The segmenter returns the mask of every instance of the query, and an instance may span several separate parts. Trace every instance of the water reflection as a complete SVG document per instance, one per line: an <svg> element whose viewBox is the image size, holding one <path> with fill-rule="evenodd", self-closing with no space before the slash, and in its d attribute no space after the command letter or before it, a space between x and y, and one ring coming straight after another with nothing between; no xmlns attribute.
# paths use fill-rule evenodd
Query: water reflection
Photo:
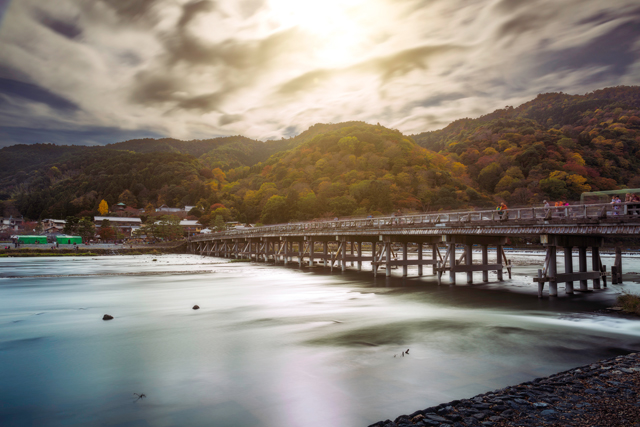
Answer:
<svg viewBox="0 0 640 427"><path fill-rule="evenodd" d="M516 267L514 280L497 283L492 275L489 284L438 286L434 277L411 278L372 276L370 272L338 271L274 267L186 255L153 257L50 258L1 259L0 300L0 425L92 425L98 420L106 425L345 426L364 425L443 402L501 387L640 348L640 329L636 321L593 314L594 310L609 306L622 289L635 290L636 285L611 286L605 291L538 300L528 267ZM133 393L145 393L147 398L134 402ZM105 312L116 317L107 323L101 319ZM70 277L33 277L44 274ZM202 309L190 310L195 303ZM629 271L636 268L630 260Z"/></svg>

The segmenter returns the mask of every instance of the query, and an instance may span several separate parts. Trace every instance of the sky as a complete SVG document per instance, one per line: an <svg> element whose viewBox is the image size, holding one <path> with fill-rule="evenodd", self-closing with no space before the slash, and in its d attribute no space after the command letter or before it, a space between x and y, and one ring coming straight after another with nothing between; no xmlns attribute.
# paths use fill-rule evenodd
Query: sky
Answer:
<svg viewBox="0 0 640 427"><path fill-rule="evenodd" d="M285 138L299 134L313 124L358 120L399 130L408 135L442 128L458 118L477 117L508 105L516 106L546 92L581 94L609 86L640 84L640 4L635 0L215 0L0 0L0 147L21 143L96 145L143 137L170 137L186 140L238 135L261 140Z"/></svg>

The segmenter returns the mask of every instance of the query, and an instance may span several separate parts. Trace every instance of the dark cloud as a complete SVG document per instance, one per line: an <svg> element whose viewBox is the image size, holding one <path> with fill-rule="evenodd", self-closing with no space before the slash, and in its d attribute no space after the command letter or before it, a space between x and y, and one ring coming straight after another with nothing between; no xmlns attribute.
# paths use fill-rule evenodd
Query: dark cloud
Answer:
<svg viewBox="0 0 640 427"><path fill-rule="evenodd" d="M55 32L69 39L76 39L82 35L82 30L79 26L76 20L64 20L55 17L42 10L35 11L35 19L46 27Z"/></svg>
<svg viewBox="0 0 640 427"><path fill-rule="evenodd" d="M605 71L596 76L592 76L591 83L595 83L600 79L604 80L608 77L618 77L626 74L630 66L640 59L640 52L637 48L637 44L640 39L640 18L636 18L621 25L581 46L550 52L543 52L539 54L538 63L542 64L538 69L539 74L544 74L566 70L577 70L594 66L607 67Z"/></svg>
<svg viewBox="0 0 640 427"><path fill-rule="evenodd" d="M192 65L210 66L221 65L237 69L249 69L265 65L269 61L285 52L287 48L295 44L297 29L291 29L273 34L264 39L245 41L230 39L214 44L205 41L185 30L182 29L175 34L165 38L166 56L163 61L171 67L182 62Z"/></svg>
<svg viewBox="0 0 640 427"><path fill-rule="evenodd" d="M126 21L135 21L152 18L156 18L152 11L156 4L160 2L159 0L99 0L109 7L122 19Z"/></svg>
<svg viewBox="0 0 640 427"><path fill-rule="evenodd" d="M297 126L289 126L285 128L283 132L282 132L284 136L288 137L292 137L297 135L300 133Z"/></svg>
<svg viewBox="0 0 640 427"><path fill-rule="evenodd" d="M213 93L205 94L187 98L178 102L177 107L188 110L198 110L204 112L215 110L217 110L224 98L224 94L219 92L215 92Z"/></svg>
<svg viewBox="0 0 640 427"><path fill-rule="evenodd" d="M222 126L240 121L244 119L243 115L237 114L225 114L220 117L219 122L218 121L219 126Z"/></svg>
<svg viewBox="0 0 640 427"><path fill-rule="evenodd" d="M307 90L318 85L319 83L324 81L336 73L335 71L323 70L314 70L314 71L306 73L289 81L280 87L277 91L281 94L288 95Z"/></svg>
<svg viewBox="0 0 640 427"><path fill-rule="evenodd" d="M133 90L131 94L131 100L139 104L149 105L154 104L163 103L176 100L176 93L182 90L181 79L173 77L169 75L146 71L142 71L136 76Z"/></svg>
<svg viewBox="0 0 640 427"><path fill-rule="evenodd" d="M470 96L470 94L465 94L461 92L453 92L449 93L434 94L423 99L408 103L404 108L404 111L407 112L414 108L419 107L427 108L439 106L443 104L448 101L453 101L466 98Z"/></svg>
<svg viewBox="0 0 640 427"><path fill-rule="evenodd" d="M535 0L521 1L523 0L500 0L496 5L496 10L502 13L509 14L513 13L518 10L522 8L527 7L536 2Z"/></svg>
<svg viewBox="0 0 640 427"><path fill-rule="evenodd" d="M370 68L381 76L383 82L387 82L395 78L401 77L415 70L424 69L428 68L428 60L440 54L461 50L460 46L446 45L439 45L435 46L425 46L404 50L394 54L384 57L376 58L361 65L365 68Z"/></svg>
<svg viewBox="0 0 640 427"><path fill-rule="evenodd" d="M497 36L500 38L511 36L518 36L528 32L538 30L548 24L548 17L533 13L526 13L512 18L501 25L497 31Z"/></svg>
<svg viewBox="0 0 640 427"><path fill-rule="evenodd" d="M181 17L176 26L180 29L187 27L190 22L200 13L208 12L214 9L215 5L213 1L207 0L201 0L197 1L193 1L188 3L183 6L183 12Z"/></svg>
<svg viewBox="0 0 640 427"><path fill-rule="evenodd" d="M640 16L640 8L633 9L635 10L621 12L621 11L600 10L588 17L577 22L578 25L588 25L590 26L594 24L600 25L609 22L613 20L627 17L632 16Z"/></svg>
<svg viewBox="0 0 640 427"><path fill-rule="evenodd" d="M70 112L76 111L80 109L78 105L40 86L33 84L7 78L0 78L0 94L6 95L12 97L18 97L45 104L54 109Z"/></svg>
<svg viewBox="0 0 640 427"><path fill-rule="evenodd" d="M51 143L62 145L103 145L138 138L158 138L167 136L154 131L140 130L125 130L114 127L91 127L83 129L70 130L43 129L24 127L17 127L3 126L0 130L0 147L21 144Z"/></svg>

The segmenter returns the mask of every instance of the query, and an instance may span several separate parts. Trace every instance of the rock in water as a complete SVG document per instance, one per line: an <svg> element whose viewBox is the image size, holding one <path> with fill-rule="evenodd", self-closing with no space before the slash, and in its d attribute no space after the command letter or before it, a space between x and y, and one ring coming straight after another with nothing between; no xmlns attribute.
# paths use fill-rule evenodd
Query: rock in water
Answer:
<svg viewBox="0 0 640 427"><path fill-rule="evenodd" d="M110 320L114 319L114 317L108 314L106 314L104 315L102 320Z"/></svg>
<svg viewBox="0 0 640 427"><path fill-rule="evenodd" d="M200 307L198 305L194 305L193 308L193 310L198 310Z"/></svg>

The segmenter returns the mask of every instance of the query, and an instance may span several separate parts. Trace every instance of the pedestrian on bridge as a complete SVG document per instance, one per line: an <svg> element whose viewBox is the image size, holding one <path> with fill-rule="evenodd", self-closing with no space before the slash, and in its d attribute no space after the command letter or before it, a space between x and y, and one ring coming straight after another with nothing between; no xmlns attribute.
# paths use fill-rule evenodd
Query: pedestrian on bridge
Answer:
<svg viewBox="0 0 640 427"><path fill-rule="evenodd" d="M614 210L613 214L614 216L618 216L621 202L621 199L617 196L613 196L612 199L611 204L613 204L614 205L613 210Z"/></svg>

